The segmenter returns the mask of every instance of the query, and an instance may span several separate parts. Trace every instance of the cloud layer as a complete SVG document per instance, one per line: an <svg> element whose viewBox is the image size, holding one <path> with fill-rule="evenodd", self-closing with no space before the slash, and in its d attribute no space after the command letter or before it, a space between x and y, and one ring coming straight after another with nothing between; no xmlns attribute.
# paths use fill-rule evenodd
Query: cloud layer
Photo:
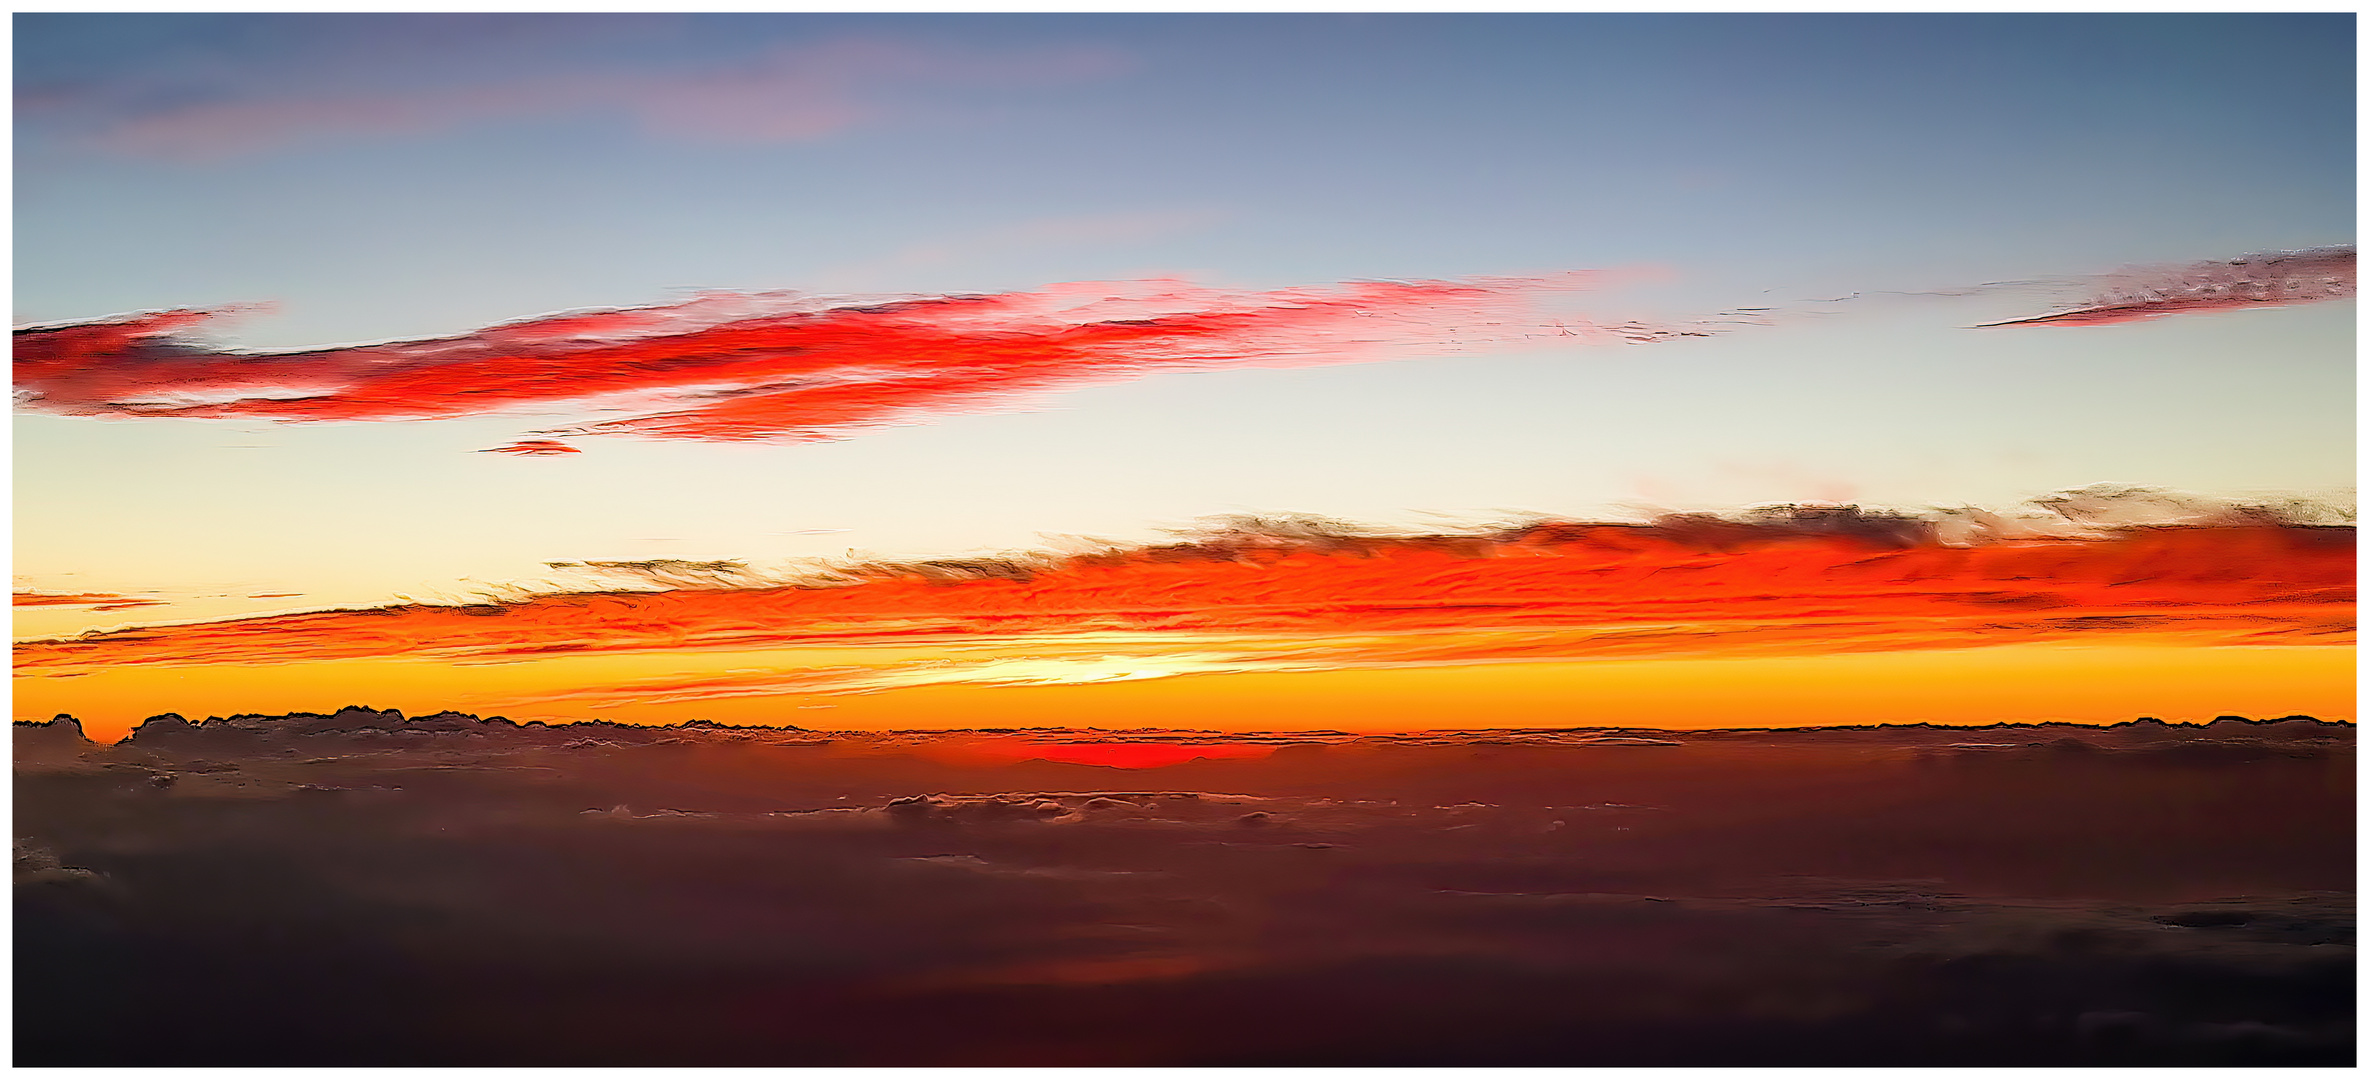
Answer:
<svg viewBox="0 0 2369 1080"><path fill-rule="evenodd" d="M1640 343L1710 331L1551 319L1535 307L1543 297L1585 287L1594 275L1574 273L1552 277L1361 283L1259 292L1228 292L1171 280L1073 283L1025 293L913 298L861 305L788 295L718 295L667 306L549 316L453 337L278 353L251 353L209 345L186 335L223 313L180 310L16 331L17 403L33 410L81 416L233 418L293 421L438 419L525 410L624 411L634 415L541 435L606 433L699 440L815 439L928 414L990 407L1030 393L1172 371L1327 364L1446 354L1542 339ZM566 445L548 437L500 448L516 454L563 453Z"/></svg>

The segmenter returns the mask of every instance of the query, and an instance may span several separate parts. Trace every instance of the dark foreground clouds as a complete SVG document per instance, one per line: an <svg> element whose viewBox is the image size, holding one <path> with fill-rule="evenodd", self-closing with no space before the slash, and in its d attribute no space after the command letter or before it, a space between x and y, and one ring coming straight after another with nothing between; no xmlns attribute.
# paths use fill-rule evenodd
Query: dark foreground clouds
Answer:
<svg viewBox="0 0 2369 1080"><path fill-rule="evenodd" d="M2309 722L1683 733L1644 730L1256 736L1052 731L922 734L530 725L349 710L338 715L155 721L117 747L92 747L64 724L17 727L17 1064L1454 1065L2350 1064L2353 1055L2352 728ZM1130 770L1061 762L1063 746L1263 744L1273 751ZM1001 746L995 755L941 753L962 743Z"/></svg>

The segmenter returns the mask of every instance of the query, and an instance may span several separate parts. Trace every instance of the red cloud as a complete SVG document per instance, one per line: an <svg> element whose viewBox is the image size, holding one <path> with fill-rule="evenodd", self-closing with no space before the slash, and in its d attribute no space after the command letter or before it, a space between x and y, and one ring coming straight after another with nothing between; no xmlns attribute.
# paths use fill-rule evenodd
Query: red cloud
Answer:
<svg viewBox="0 0 2369 1080"><path fill-rule="evenodd" d="M2356 250L2349 246L2305 251L2250 255L2238 259L2128 272L2108 279L2100 293L2073 310L1991 324L1986 327L2029 325L2107 325L2176 314L2194 314L2270 305L2283 305L2352 297L2358 287Z"/></svg>
<svg viewBox="0 0 2369 1080"><path fill-rule="evenodd" d="M609 406L640 413L575 430L678 439L814 439L930 413L992 406L1031 392L1173 371L1343 363L1459 351L1572 333L1574 319L1549 325L1532 307L1541 296L1586 284L1589 274L1544 278L1362 283L1250 293L1220 291L1169 280L1075 283L1027 293L913 298L871 304L831 303L785 295L713 296L669 306L550 316L451 337L282 353L240 352L178 336L207 314L180 310L15 332L19 404L39 411L86 416L239 418L302 421L450 418L529 408ZM1707 331L1577 323L1581 336L1635 343Z"/></svg>

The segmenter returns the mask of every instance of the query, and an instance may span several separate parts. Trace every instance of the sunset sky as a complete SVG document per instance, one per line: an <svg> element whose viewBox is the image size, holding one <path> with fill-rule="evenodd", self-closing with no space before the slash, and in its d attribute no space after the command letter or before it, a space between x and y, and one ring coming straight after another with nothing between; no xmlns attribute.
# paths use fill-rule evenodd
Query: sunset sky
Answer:
<svg viewBox="0 0 2369 1080"><path fill-rule="evenodd" d="M2354 499L2354 17L2350 16L1262 16L16 15L16 638L417 602L492 608L510 653L458 656L435 611L206 628L18 648L16 714L119 729L147 715L381 708L857 726L1457 727L1499 722L1671 725L2352 713L2351 549L2233 524L2221 507L2305 499L2329 526ZM863 608L893 580L783 596L773 585L818 567L1093 547L1122 564L1217 516L1319 516L1405 535L1492 536L1533 517L1622 522L1787 503L2006 514L1917 539L1939 568L1836 594L1833 569L1896 552L1774 534L1639 558L1637 573L1765 560L1697 613L1597 610L1579 576L1482 613L1281 625L1247 615L1261 589L1337 589L1343 566L1417 556L1294 550L1247 578L1142 588L1190 626L1063 600L1064 574L931 585L930 614L1023 619L894 633L914 605ZM2037 572L2089 624L1959 623L1955 597L2014 578L1965 562L2003 543L2076 549ZM650 616L677 636L618 641L568 599L503 609L535 592L664 587L702 611ZM1443 611L1500 585L1408 574L1332 596ZM2224 525L2117 578L2116 523ZM2186 493L2063 514L2029 501L2098 485ZM1717 642L1620 654L1589 634L1653 625ZM1522 565L1577 567L1595 554L1532 543ZM847 634L796 632L845 594ZM2132 622L2131 580L2163 619ZM1834 603L1883 626L1831 627ZM1772 645L1732 621L1800 631Z"/></svg>

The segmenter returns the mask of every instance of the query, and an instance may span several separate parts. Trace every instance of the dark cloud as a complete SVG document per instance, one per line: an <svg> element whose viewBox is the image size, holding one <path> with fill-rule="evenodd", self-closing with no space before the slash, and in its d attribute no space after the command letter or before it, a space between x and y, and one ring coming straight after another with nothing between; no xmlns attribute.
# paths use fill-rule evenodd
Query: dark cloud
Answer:
<svg viewBox="0 0 2369 1080"><path fill-rule="evenodd" d="M2248 255L2234 259L2128 271L2100 280L2098 291L2070 310L1987 325L1992 326L2056 325L2063 326L2115 324L2172 315L2205 313L2348 298L2357 292L2357 256L2352 246Z"/></svg>

